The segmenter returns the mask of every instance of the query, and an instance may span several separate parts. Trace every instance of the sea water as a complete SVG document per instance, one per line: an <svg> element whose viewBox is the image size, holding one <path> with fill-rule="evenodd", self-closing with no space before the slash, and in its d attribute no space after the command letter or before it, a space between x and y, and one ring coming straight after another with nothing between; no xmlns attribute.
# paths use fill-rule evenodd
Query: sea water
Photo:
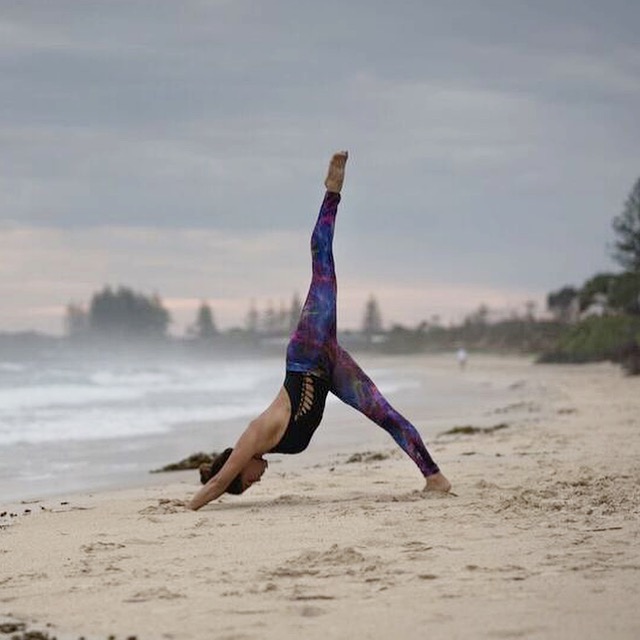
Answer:
<svg viewBox="0 0 640 640"><path fill-rule="evenodd" d="M153 469L199 451L211 452L232 444L238 436L238 425L263 410L277 393L283 377L282 363L274 359L253 359L208 361L181 359L177 361L141 358L137 361L122 362L65 360L0 361L0 500L56 494L83 489L125 484L142 479Z"/></svg>
<svg viewBox="0 0 640 640"><path fill-rule="evenodd" d="M18 444L44 444L68 441L103 440L162 433L171 430L177 423L204 420L218 421L251 414L266 401L280 372L271 362L250 361L237 364L188 362L177 363L132 364L120 365L55 364L0 362L0 447Z"/></svg>
<svg viewBox="0 0 640 640"><path fill-rule="evenodd" d="M266 408L281 387L284 374L282 359L273 358L213 359L146 359L116 360L55 359L0 360L0 501L28 498L143 482L151 470L185 457L197 451L214 452L233 445L247 422ZM413 384L412 379L381 370L375 373L382 392L389 393Z"/></svg>

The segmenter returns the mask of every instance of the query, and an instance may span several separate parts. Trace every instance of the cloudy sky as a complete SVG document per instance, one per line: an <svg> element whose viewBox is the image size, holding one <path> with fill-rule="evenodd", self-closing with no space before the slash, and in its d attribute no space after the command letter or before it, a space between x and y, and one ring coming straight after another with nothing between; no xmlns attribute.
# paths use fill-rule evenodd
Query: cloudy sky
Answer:
<svg viewBox="0 0 640 640"><path fill-rule="evenodd" d="M565 284L578 285L598 270L610 269L611 222L640 173L640 4L635 0L449 0L302 2L298 0L0 0L0 331L31 329L60 333L66 302L84 303L104 284L125 284L147 293L159 292L175 319L173 331L179 335L202 299L209 300L221 328L242 323L252 298L260 309L306 292L309 274L308 237L321 197L326 162L334 149L348 148L351 154L335 246L340 286L339 321L343 327L359 325L366 297L376 294L386 322L412 324L435 315L454 321L484 302L497 311L521 310L528 299L543 304L546 293Z"/></svg>

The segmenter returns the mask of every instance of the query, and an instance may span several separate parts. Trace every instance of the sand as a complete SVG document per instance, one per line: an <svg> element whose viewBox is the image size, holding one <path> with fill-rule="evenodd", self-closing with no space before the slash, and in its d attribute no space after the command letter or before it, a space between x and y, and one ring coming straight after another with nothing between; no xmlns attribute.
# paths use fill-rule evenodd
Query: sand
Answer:
<svg viewBox="0 0 640 640"><path fill-rule="evenodd" d="M274 462L261 483L241 498L228 496L196 513L185 510L181 503L198 487L195 472L168 474L149 486L7 506L13 514L0 517L0 612L30 625L46 625L58 637L166 639L399 638L639 638L640 630L640 378L626 378L614 365L539 366L524 358L471 356L466 372L458 372L453 357L424 356L385 360L384 366L465 376L465 384L487 389L487 403L479 409L443 413L430 422L416 399L429 391L421 387L407 403L447 476L452 480L456 496L424 494L416 467L385 438L349 462L352 451L318 451ZM361 419L336 407L326 419L337 425ZM459 426L477 427L477 432L435 436Z"/></svg>

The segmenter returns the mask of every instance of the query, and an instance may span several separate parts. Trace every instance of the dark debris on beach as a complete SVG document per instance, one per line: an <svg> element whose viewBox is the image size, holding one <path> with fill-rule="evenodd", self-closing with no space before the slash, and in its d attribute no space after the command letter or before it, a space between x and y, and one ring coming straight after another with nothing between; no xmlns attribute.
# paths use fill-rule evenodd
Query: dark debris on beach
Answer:
<svg viewBox="0 0 640 640"><path fill-rule="evenodd" d="M346 461L346 463L355 463L380 461L388 459L392 456L389 454L381 452L365 452L363 453L356 453L350 456Z"/></svg>
<svg viewBox="0 0 640 640"><path fill-rule="evenodd" d="M488 427L475 427L471 425L458 426L438 434L439 436L446 435L464 435L487 434L508 428L510 426L505 423L501 423Z"/></svg>
<svg viewBox="0 0 640 640"><path fill-rule="evenodd" d="M26 505L33 505L41 501L38 500L32 500L30 501L20 501L20 507L13 506L9 508L0 507L0 530L6 529L17 521L21 517L25 517L30 516L35 513L48 512L55 512L73 510L84 510L88 507L75 506L71 505L69 501L63 501L59 502L59 507L55 506L49 507L41 504L37 506L23 506ZM0 635L9 633L3 630L3 623L0 616Z"/></svg>
<svg viewBox="0 0 640 640"><path fill-rule="evenodd" d="M218 453L209 454L202 452L197 452L177 462L168 464L158 469L152 470L151 473L171 472L172 471L191 470L198 469L201 464L210 464L217 455L218 457Z"/></svg>
<svg viewBox="0 0 640 640"><path fill-rule="evenodd" d="M40 629L28 629L26 623L13 621L0 622L0 638L6 635L8 640L86 640L85 636L71 636L67 634L63 636L59 636L52 632L45 631ZM137 636L133 635L123 637L123 640L137 640ZM106 640L118 640L116 636L112 634L106 637ZM45 626L49 627L52 625L48 624Z"/></svg>

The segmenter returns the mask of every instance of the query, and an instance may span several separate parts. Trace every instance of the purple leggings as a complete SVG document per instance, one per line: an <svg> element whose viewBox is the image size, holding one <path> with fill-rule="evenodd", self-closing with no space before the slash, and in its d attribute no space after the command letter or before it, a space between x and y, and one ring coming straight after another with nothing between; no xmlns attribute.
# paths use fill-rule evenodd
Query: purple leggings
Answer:
<svg viewBox="0 0 640 640"><path fill-rule="evenodd" d="M416 464L425 477L439 472L438 467L431 457L416 428L391 406L371 380L344 349L338 344L336 336L336 308L337 286L332 247L336 214L340 198L339 194L326 192L311 239L312 269L312 282L303 308L298 326L292 336L287 349L287 370L304 373L312 373L327 380L330 386L330 391L345 403L355 408L389 433L396 442Z"/></svg>

